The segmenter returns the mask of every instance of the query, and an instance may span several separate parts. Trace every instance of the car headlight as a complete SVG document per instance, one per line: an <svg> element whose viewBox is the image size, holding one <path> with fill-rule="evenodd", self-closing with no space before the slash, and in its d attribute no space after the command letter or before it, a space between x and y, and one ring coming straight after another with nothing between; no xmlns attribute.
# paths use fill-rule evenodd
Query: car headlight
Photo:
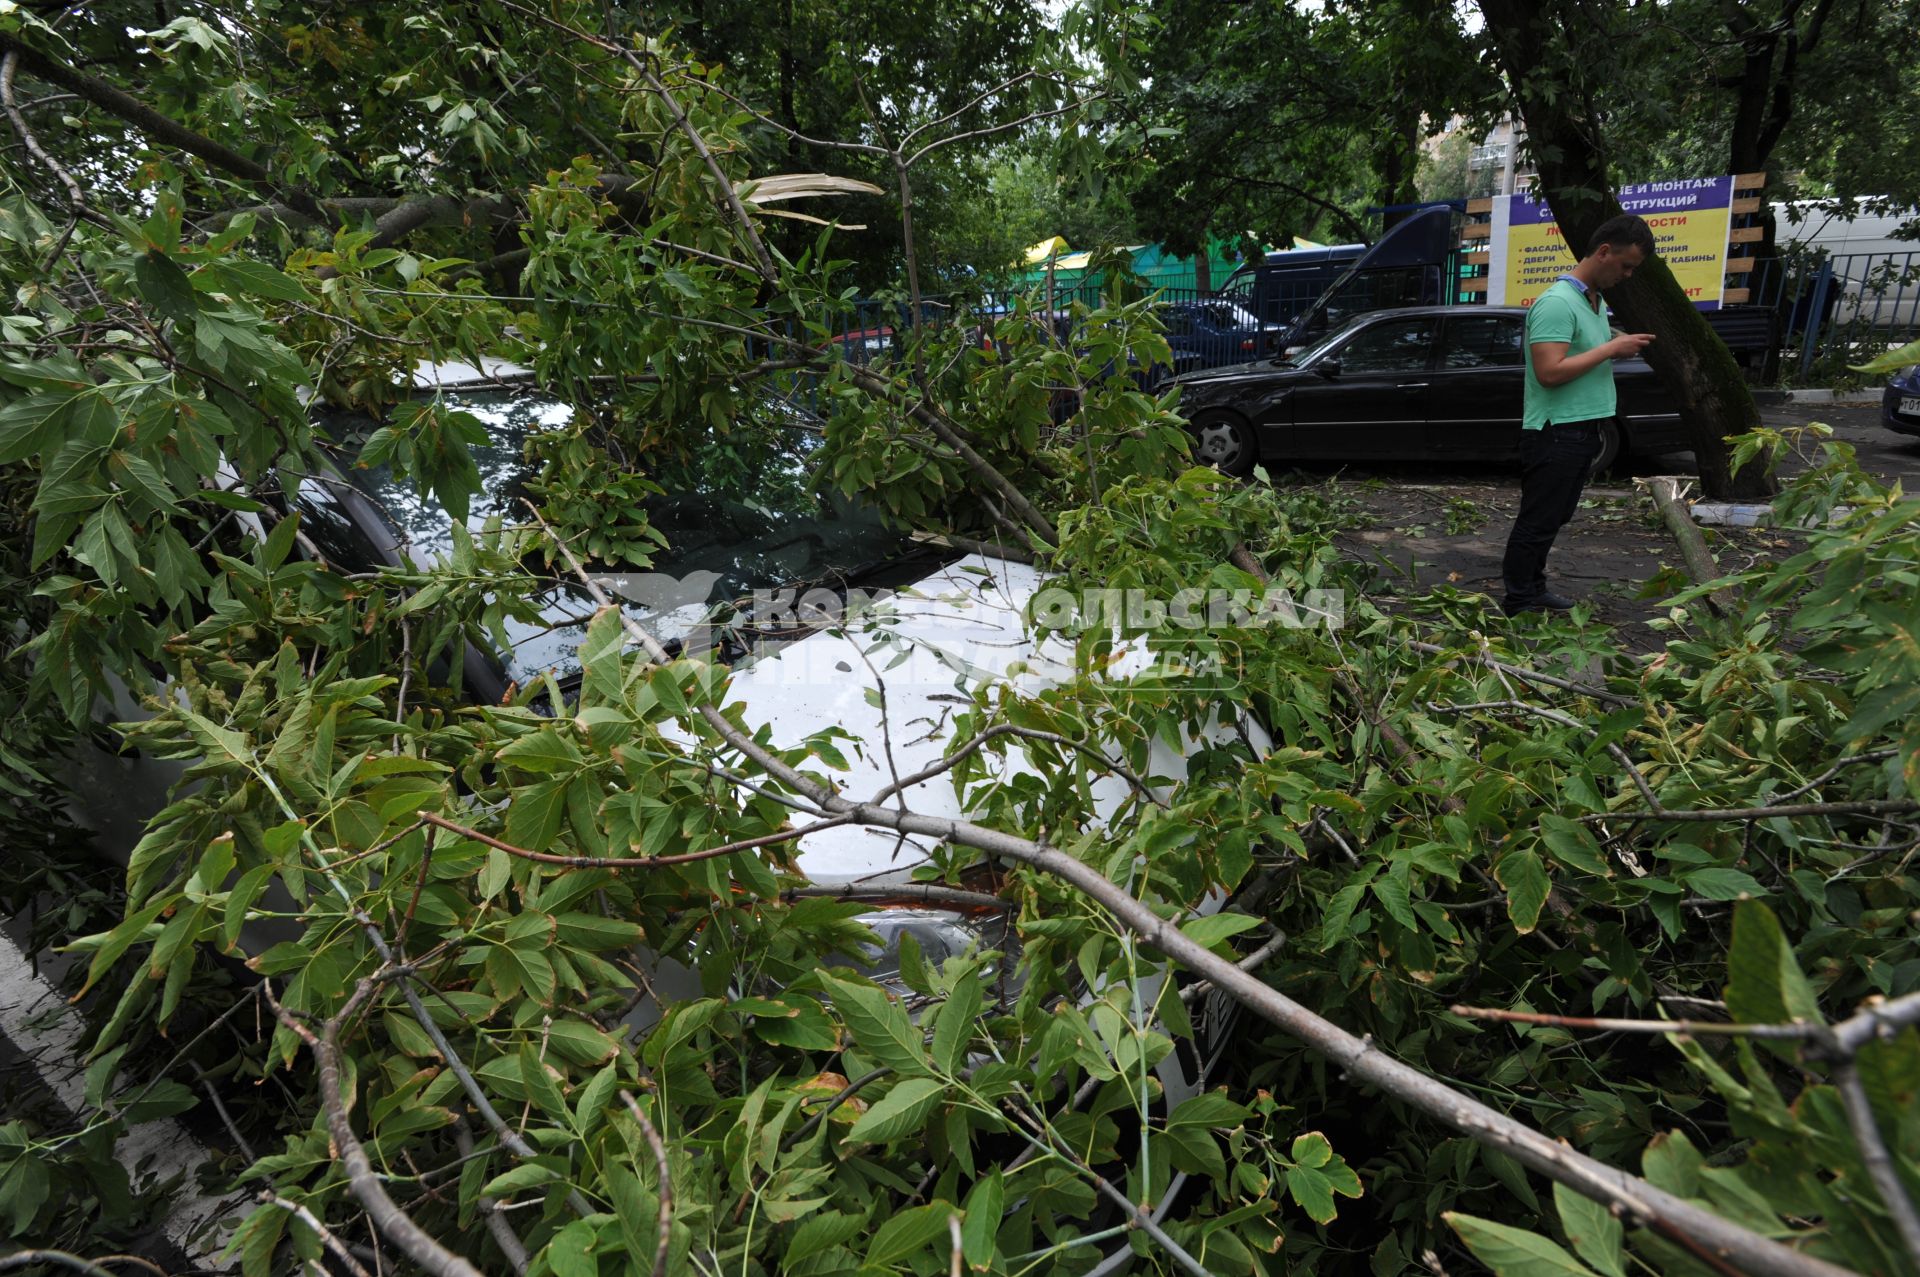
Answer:
<svg viewBox="0 0 1920 1277"><path fill-rule="evenodd" d="M935 966L974 951L991 950L1000 954L980 971L981 979L991 982L994 998L1004 1000L1019 993L1015 977L1019 943L1012 910L967 912L901 906L874 910L853 919L871 929L881 943L867 946L860 959L836 958L831 964L846 966L895 991L910 1008L919 997L900 979L900 954L902 938L912 936L926 965Z"/></svg>

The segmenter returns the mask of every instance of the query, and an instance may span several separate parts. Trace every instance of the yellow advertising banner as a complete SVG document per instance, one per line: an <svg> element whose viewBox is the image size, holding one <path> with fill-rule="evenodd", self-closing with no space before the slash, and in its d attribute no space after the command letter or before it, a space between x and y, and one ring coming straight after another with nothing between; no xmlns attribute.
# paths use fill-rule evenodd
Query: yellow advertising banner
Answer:
<svg viewBox="0 0 1920 1277"><path fill-rule="evenodd" d="M1711 311L1721 306L1733 192L1733 178L1727 176L1639 184L1623 187L1618 194L1623 210L1644 216L1655 235L1657 252L1698 308ZM1528 306L1577 260L1564 242L1546 202L1527 194L1495 199L1490 244L1488 303Z"/></svg>

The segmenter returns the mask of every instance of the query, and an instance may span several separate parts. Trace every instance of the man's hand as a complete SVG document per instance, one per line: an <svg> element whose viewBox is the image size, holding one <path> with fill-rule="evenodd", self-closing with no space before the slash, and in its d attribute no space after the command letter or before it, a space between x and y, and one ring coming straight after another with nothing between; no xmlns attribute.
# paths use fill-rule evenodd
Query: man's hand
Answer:
<svg viewBox="0 0 1920 1277"><path fill-rule="evenodd" d="M1622 334L1607 342L1575 356L1568 356L1569 342L1535 342L1530 346L1531 358L1536 378L1541 385L1549 388L1565 385L1610 360L1638 356L1655 337L1651 333Z"/></svg>
<svg viewBox="0 0 1920 1277"><path fill-rule="evenodd" d="M1616 359L1637 357L1654 339L1654 333L1636 333L1634 334L1622 334L1616 337L1603 348L1607 358Z"/></svg>

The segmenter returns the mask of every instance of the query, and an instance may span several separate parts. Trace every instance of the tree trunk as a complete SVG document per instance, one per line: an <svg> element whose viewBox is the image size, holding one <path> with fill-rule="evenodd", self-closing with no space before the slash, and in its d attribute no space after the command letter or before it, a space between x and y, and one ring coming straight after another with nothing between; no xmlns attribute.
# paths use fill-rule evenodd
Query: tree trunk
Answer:
<svg viewBox="0 0 1920 1277"><path fill-rule="evenodd" d="M1611 181L1591 83L1593 61L1574 43L1582 34L1594 41L1606 38L1583 14L1561 14L1559 5L1536 5L1525 0L1479 0L1488 31L1525 124L1545 196L1568 247L1577 253L1604 220L1621 212ZM1724 500L1768 497L1778 490L1771 476L1757 463L1732 473L1725 437L1751 430L1759 424L1758 409L1737 363L1662 263L1654 257L1630 279L1605 294L1626 329L1656 335L1645 356L1679 407L1707 496Z"/></svg>
<svg viewBox="0 0 1920 1277"><path fill-rule="evenodd" d="M1195 257L1194 282L1196 293L1204 295L1213 292L1213 286L1211 274L1210 237L1203 232L1201 236L1200 247Z"/></svg>

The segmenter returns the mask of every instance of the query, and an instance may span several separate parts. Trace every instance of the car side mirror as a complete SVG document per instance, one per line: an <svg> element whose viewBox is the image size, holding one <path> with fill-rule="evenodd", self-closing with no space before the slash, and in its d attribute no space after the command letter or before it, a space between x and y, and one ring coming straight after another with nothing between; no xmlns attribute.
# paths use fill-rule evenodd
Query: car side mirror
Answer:
<svg viewBox="0 0 1920 1277"><path fill-rule="evenodd" d="M1322 377L1331 380L1339 377L1341 370L1341 365L1338 359L1329 358L1321 361L1315 365L1315 369Z"/></svg>

